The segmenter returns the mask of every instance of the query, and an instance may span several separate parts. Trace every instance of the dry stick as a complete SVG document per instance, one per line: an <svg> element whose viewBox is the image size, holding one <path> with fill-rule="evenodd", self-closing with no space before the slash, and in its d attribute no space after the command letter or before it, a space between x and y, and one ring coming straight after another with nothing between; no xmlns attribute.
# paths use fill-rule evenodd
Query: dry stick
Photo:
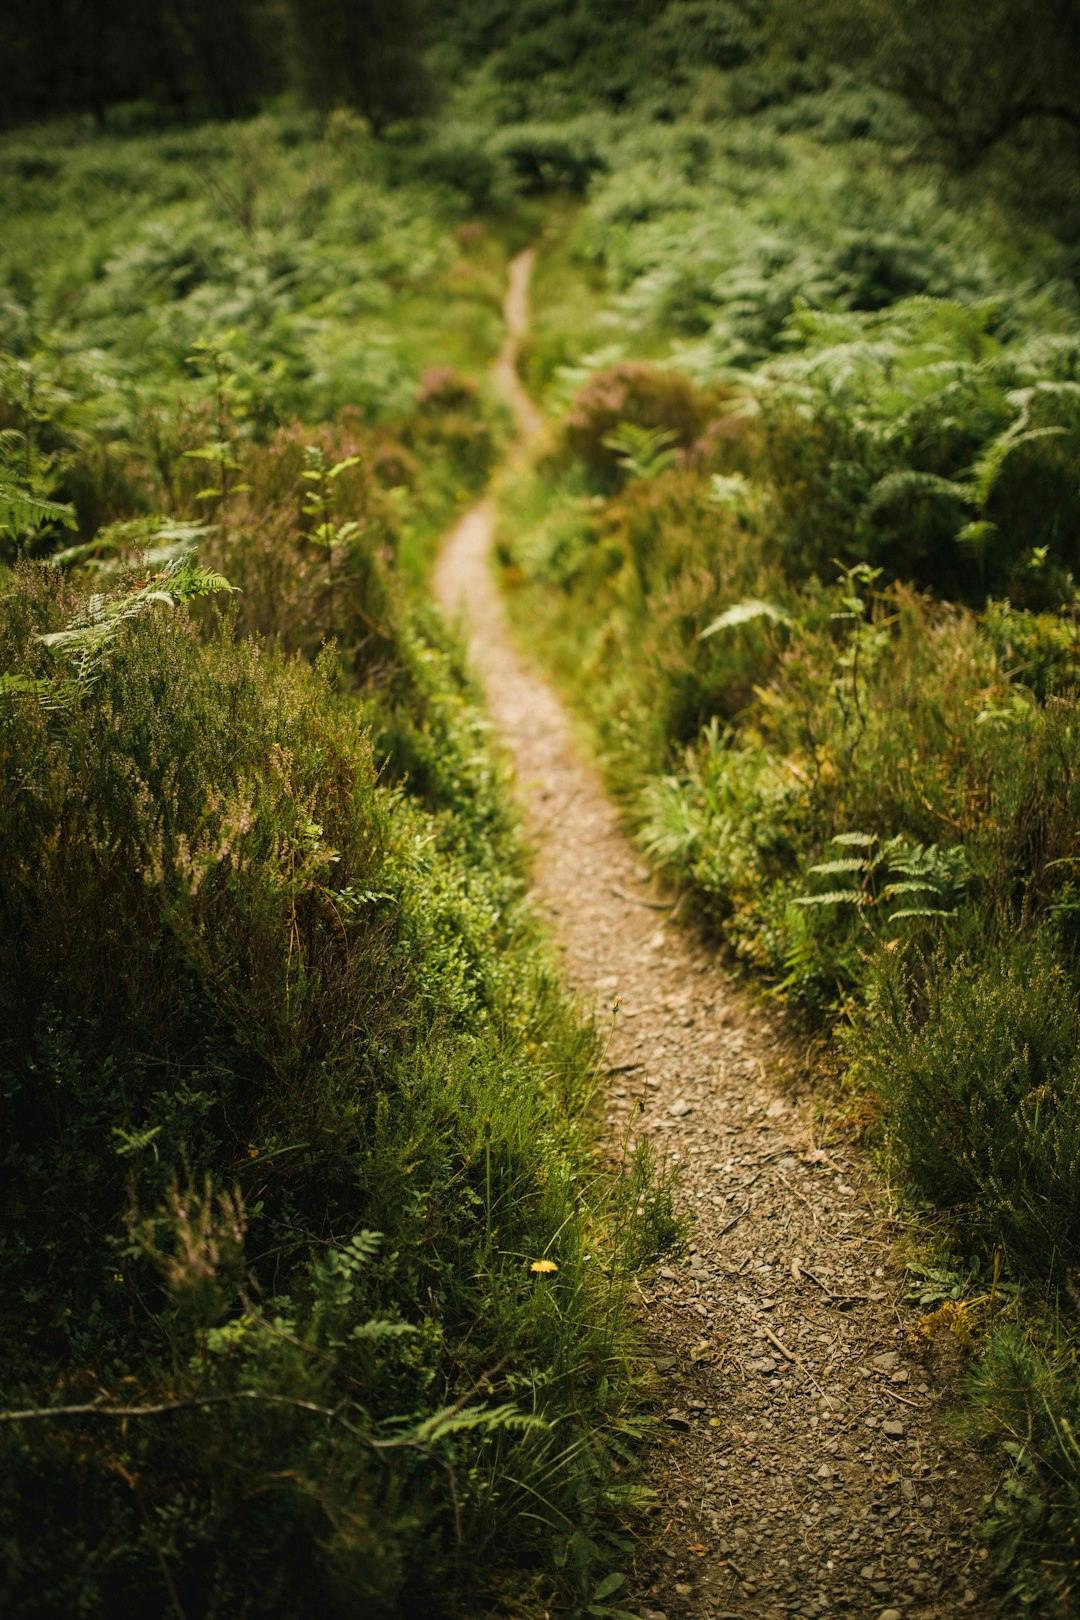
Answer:
<svg viewBox="0 0 1080 1620"><path fill-rule="evenodd" d="M95 1403L0 1411L0 1425L67 1418L98 1417L121 1420L162 1415L185 1410L194 1410L241 1402L256 1402L302 1410L331 1420L377 1453L398 1449L408 1449L424 1452L428 1450L424 1442L407 1436L381 1440L367 1434L343 1416L339 1408L332 1408L299 1398L250 1390L241 1390L226 1394L187 1398L152 1404L118 1406ZM475 1392L476 1387L449 1409L451 1416L461 1410Z"/></svg>
<svg viewBox="0 0 1080 1620"><path fill-rule="evenodd" d="M847 1294L838 1294L833 1291L811 1271L799 1261L799 1271L800 1277L807 1277L824 1292L829 1300L835 1303L844 1304L869 1300L869 1295L863 1293Z"/></svg>
<svg viewBox="0 0 1080 1620"><path fill-rule="evenodd" d="M751 1207L749 1202L745 1207L734 1216L717 1234L717 1240L726 1235L749 1211Z"/></svg>
<svg viewBox="0 0 1080 1620"><path fill-rule="evenodd" d="M98 1417L122 1420L130 1418L155 1416L240 1402L253 1401L303 1410L335 1421L375 1450L393 1449L402 1446L416 1446L417 1442L401 1439L381 1441L365 1434L342 1416L340 1410L298 1398L250 1390L243 1390L224 1394L185 1398L161 1403L122 1406L93 1403L0 1411L0 1425L67 1418Z"/></svg>
<svg viewBox="0 0 1080 1620"><path fill-rule="evenodd" d="M804 1361L788 1349L779 1338L758 1316L757 1318L762 1332L785 1358L800 1369L820 1395L824 1396L824 1391Z"/></svg>
<svg viewBox="0 0 1080 1620"><path fill-rule="evenodd" d="M917 1410L921 1410L923 1404L901 1394L885 1385L884 1392L896 1400L908 1405Z"/></svg>
<svg viewBox="0 0 1080 1620"><path fill-rule="evenodd" d="M610 885L609 890L613 896L626 902L647 909L658 911L672 910L676 904L676 901L660 902L640 898L615 885Z"/></svg>
<svg viewBox="0 0 1080 1620"><path fill-rule="evenodd" d="M799 1358L787 1348L775 1333L766 1325L762 1322L761 1327L762 1332L789 1362L798 1364Z"/></svg>

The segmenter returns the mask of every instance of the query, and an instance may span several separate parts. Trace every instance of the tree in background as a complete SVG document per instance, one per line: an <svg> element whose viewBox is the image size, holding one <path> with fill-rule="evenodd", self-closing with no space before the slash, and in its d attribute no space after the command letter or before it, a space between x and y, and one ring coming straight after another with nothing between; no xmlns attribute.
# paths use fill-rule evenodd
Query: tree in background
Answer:
<svg viewBox="0 0 1080 1620"><path fill-rule="evenodd" d="M179 112L201 109L227 118L249 110L280 82L281 18L277 0L160 0L151 7L142 0L9 0L0 10L0 58L5 64L5 104L0 120L8 123L67 112L90 112L103 124L110 104L131 100L158 101Z"/></svg>
<svg viewBox="0 0 1080 1620"><path fill-rule="evenodd" d="M110 106L122 101L153 101L177 114L204 112L231 118L255 109L261 99L292 82L305 98L318 106L356 105L376 127L424 111L431 102L431 83L423 64L425 10L423 0L159 0L151 6L146 0L6 0L0 7L0 58L5 68L5 95L0 124L70 112L91 113L103 124Z"/></svg>
<svg viewBox="0 0 1080 1620"><path fill-rule="evenodd" d="M434 87L423 62L427 15L421 0L289 0L293 59L302 95L315 106L351 105L363 112L377 131L393 121L417 115L430 108Z"/></svg>
<svg viewBox="0 0 1080 1620"><path fill-rule="evenodd" d="M1033 4L1018 4L1016 0L822 0L773 0L773 29L782 45L852 68L860 77L901 95L923 119L948 160L959 170L971 170L1006 146L1027 152L1074 182L1080 156L1080 7L1075 0L1038 0Z"/></svg>
<svg viewBox="0 0 1080 1620"><path fill-rule="evenodd" d="M271 0L164 0L144 23L142 49L151 83L175 103L202 102L224 118L254 110L262 96L279 86L279 65L281 54L281 18Z"/></svg>

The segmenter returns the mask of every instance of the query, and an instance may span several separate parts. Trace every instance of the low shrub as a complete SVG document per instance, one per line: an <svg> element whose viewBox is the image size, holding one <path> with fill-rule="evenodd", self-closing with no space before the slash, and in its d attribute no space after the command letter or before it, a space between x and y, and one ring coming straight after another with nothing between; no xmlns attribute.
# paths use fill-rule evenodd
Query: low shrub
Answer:
<svg viewBox="0 0 1080 1620"><path fill-rule="evenodd" d="M1 908L9 951L0 970L0 1083L6 1103L3 1270L6 1407L50 1410L1 1429L3 1540L12 1550L5 1601L13 1614L144 1612L174 1602L190 1612L350 1614L476 1612L492 1563L549 1565L552 1546L600 1533L607 1428L628 1423L621 1274L663 1238L664 1212L640 1160L617 1185L598 1172L576 1123L588 1094L592 1037L570 1016L520 905L521 865L498 777L455 662L421 624L400 623L359 706L330 651L315 666L237 635L229 614L203 623L156 600L175 576L117 582L112 617L76 583L27 567L16 574L0 626ZM527 1482L544 1473L541 1513Z"/></svg>
<svg viewBox="0 0 1080 1620"><path fill-rule="evenodd" d="M967 1427L977 1440L995 1445L1009 1462L995 1489L984 1526L994 1548L997 1572L1006 1598L1034 1613L1067 1614L1074 1603L1080 1559L1080 1446L1080 1391L1075 1333L1066 1322L1043 1314L1026 1324L1007 1323L990 1332L965 1383L969 1403Z"/></svg>
<svg viewBox="0 0 1080 1620"><path fill-rule="evenodd" d="M629 423L641 428L667 430L678 446L689 447L699 435L710 417L717 413L716 402L698 391L683 375L635 363L621 363L595 373L580 390L565 417L562 428L565 445L590 471L610 478L617 466L617 452L606 442L621 424Z"/></svg>
<svg viewBox="0 0 1080 1620"><path fill-rule="evenodd" d="M1080 1024L1075 985L1063 967L1053 927L996 936L981 915L968 926L954 928L938 948L876 955L864 1013L857 1017L853 1039L859 1076L886 1101L887 1137L904 1175L922 1194L947 1210L962 1239L990 1252L1000 1243L1014 1269L1063 1281L1080 1256L1080 1199L1074 1170L1080 1150L1080 1078L1077 1071Z"/></svg>
<svg viewBox="0 0 1080 1620"><path fill-rule="evenodd" d="M488 131L455 130L451 128L411 149L405 149L399 156L398 162L413 178L455 191L466 201L470 209L479 211L505 205L512 199L516 186L513 168L499 151L493 149Z"/></svg>
<svg viewBox="0 0 1080 1620"><path fill-rule="evenodd" d="M564 190L577 195L584 194L593 176L607 169L607 162L587 122L577 126L572 123L550 124L514 124L503 129L494 137L494 148L499 158L509 166L523 192L528 196Z"/></svg>

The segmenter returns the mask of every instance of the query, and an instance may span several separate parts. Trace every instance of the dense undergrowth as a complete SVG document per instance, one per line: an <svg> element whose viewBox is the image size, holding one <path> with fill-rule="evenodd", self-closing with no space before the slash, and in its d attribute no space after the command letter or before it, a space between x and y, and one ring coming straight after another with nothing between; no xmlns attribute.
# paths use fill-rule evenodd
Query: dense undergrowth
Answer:
<svg viewBox="0 0 1080 1620"><path fill-rule="evenodd" d="M321 121L299 113L87 140L77 124L12 133L0 146L5 204L0 269L0 491L18 484L33 497L70 504L79 539L97 538L109 522L144 515L213 512L215 493L248 481L236 464L248 446L266 446L294 424L332 421L363 435L367 478L397 494L399 548L415 571L462 493L483 483L495 453L499 420L474 385L498 343L506 220L478 225L459 196L409 173L404 160L371 139L363 121L342 110ZM56 523L40 523L42 540L32 542L33 514L23 510L18 548L9 533L5 554L56 550ZM291 466L280 480L278 496L290 489Z"/></svg>
<svg viewBox="0 0 1080 1620"><path fill-rule="evenodd" d="M656 130L610 121L605 156L578 211L552 218L526 375L548 401L557 423L532 480L506 491L499 553L505 582L522 626L592 725L609 775L656 864L691 892L700 917L809 1024L837 1030L847 1110L880 1142L895 1180L930 1217L945 1285L925 1290L934 1325L973 1344L967 1417L980 1437L1004 1447L1005 1482L989 1514L1003 1583L1014 1600L1068 1612L1080 1570L1075 1271L1080 1264L1077 892L1080 743L1075 577L1080 559L1080 305L1067 251L928 169L898 165L897 109L863 98L864 140L849 140L857 101L804 94L748 119L689 117Z"/></svg>
<svg viewBox="0 0 1080 1620"><path fill-rule="evenodd" d="M626 1466L640 1433L626 1280L671 1233L665 1198L640 1155L611 1176L589 1134L596 1043L562 993L524 901L524 862L501 774L457 649L416 592L437 533L493 464L501 422L476 379L498 340L505 226L470 223L459 197L417 177L356 120L335 114L324 128L289 118L87 141L64 129L13 136L0 146L5 173L0 618L0 1089L3 1095L1 1521L5 1614L474 1614L615 1589L619 1525L639 1497Z"/></svg>
<svg viewBox="0 0 1080 1620"><path fill-rule="evenodd" d="M702 919L811 1024L838 1031L849 1112L873 1132L943 1250L920 1284L934 1326L973 1343L968 1420L1006 1464L989 1518L1010 1599L1067 1613L1077 1591L1080 1469L1074 1273L1078 1244L1076 568L1080 513L1080 328L1070 150L1044 119L990 145L978 174L927 110L772 34L775 4L430 1L434 46L412 86L445 87L431 122L277 108L236 122L180 122L161 98L99 106L103 130L74 115L0 139L0 1085L3 1091L2 1398L0 1513L5 1613L448 1614L556 1603L601 1617L620 1612L619 1518L638 1499L628 1276L672 1234L662 1189L640 1159L605 1174L587 1129L594 1042L563 998L523 901L523 853L460 657L420 593L437 534L497 461L504 423L481 378L498 344L506 248L545 227L524 375L561 421L536 478L508 492L501 554L512 601L595 730L611 776L654 859L693 892ZM349 78L329 31L307 37L302 92L319 105ZM91 106L66 69L83 35L56 58L59 108ZM293 80L260 80L251 61L240 106Z"/></svg>

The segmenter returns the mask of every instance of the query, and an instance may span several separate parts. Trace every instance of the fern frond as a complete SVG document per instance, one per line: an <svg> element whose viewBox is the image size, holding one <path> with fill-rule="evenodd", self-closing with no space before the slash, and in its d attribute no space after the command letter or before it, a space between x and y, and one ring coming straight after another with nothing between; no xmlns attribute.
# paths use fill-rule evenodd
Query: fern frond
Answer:
<svg viewBox="0 0 1080 1620"><path fill-rule="evenodd" d="M761 599L749 599L734 605L723 612L698 634L698 640L703 640L721 631L763 619L767 619L774 623L789 624L792 616L775 604Z"/></svg>
<svg viewBox="0 0 1080 1620"><path fill-rule="evenodd" d="M656 477L675 463L677 454L673 447L677 437L671 430L646 428L631 422L620 422L612 432L603 439L603 444L616 453L618 464L630 477L648 479Z"/></svg>
<svg viewBox="0 0 1080 1620"><path fill-rule="evenodd" d="M411 1335L419 1331L412 1323L383 1319L373 1319L356 1325L349 1335L350 1340L362 1342L377 1342Z"/></svg>
<svg viewBox="0 0 1080 1620"><path fill-rule="evenodd" d="M854 889L831 890L815 895L794 897L793 904L804 907L812 907L843 904L862 906L867 905L867 896L863 891Z"/></svg>
<svg viewBox="0 0 1080 1620"><path fill-rule="evenodd" d="M69 504L52 501L32 493L20 484L0 479L0 531L14 539L32 533L47 524L54 523L73 530L76 522L73 509Z"/></svg>
<svg viewBox="0 0 1080 1620"><path fill-rule="evenodd" d="M448 1407L437 1412L413 1429L408 1437L411 1444L431 1445L451 1435L467 1432L526 1431L547 1427L542 1419L534 1415L522 1413L514 1404L507 1403L496 1407Z"/></svg>
<svg viewBox="0 0 1080 1620"><path fill-rule="evenodd" d="M905 500L918 499L950 499L962 505L971 504L974 494L973 487L935 474L906 469L886 475L873 486L867 499L866 510L870 514Z"/></svg>
<svg viewBox="0 0 1080 1620"><path fill-rule="evenodd" d="M1022 427L1023 418L995 439L976 460L971 469L971 488L980 506L985 506L991 496L1006 461L1018 450L1024 446L1046 438L1067 436L1068 430L1061 426L1049 426L1032 428Z"/></svg>
<svg viewBox="0 0 1080 1620"><path fill-rule="evenodd" d="M78 663L77 682L83 686L93 679L124 625L135 620L157 606L174 607L205 596L235 589L222 574L197 567L189 551L168 566L154 581L125 595L110 597L99 592L89 598L82 618L61 630L40 635L37 639L52 652L71 659Z"/></svg>
<svg viewBox="0 0 1080 1620"><path fill-rule="evenodd" d="M352 1236L339 1252L353 1265L364 1265L373 1260L380 1249L383 1239L383 1233L365 1228Z"/></svg>

